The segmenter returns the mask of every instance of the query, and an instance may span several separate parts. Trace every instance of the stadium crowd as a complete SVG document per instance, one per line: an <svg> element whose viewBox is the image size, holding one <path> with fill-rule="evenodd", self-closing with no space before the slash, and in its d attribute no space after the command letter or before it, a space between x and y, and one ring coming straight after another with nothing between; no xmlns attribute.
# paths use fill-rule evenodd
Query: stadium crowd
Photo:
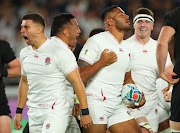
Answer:
<svg viewBox="0 0 180 133"><path fill-rule="evenodd" d="M45 33L49 38L50 32L50 26L53 17L57 14L66 12L71 13L77 18L81 30L81 34L78 38L78 43L82 45L85 43L91 30L95 28L102 28L103 25L100 19L100 15L103 9L111 5L117 5L121 7L130 17L131 23L131 30L125 34L124 39L129 37L133 34L132 21L132 14L137 8L142 7L146 7L150 9L154 12L155 16L155 22L154 29L151 36L153 39L157 39L161 28L163 24L163 17L167 12L180 5L180 0L135 0L137 1L131 0L42 0L4 0L0 0L0 10L1 8L0 17L0 28L1 30L0 35L0 39L8 41L15 52L15 56L19 57L19 53L22 48L26 46L20 35L20 24L22 16L28 13L40 13L45 18L46 24L46 28Z"/></svg>

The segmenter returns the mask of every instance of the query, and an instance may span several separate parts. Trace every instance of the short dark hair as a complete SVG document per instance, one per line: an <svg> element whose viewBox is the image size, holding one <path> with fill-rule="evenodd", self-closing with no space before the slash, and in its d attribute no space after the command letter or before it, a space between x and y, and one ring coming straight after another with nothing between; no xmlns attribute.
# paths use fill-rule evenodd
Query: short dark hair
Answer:
<svg viewBox="0 0 180 133"><path fill-rule="evenodd" d="M71 14L67 13L63 13L59 15L58 15L53 18L53 22L51 26L51 36L50 34L51 37L56 35L57 33L63 29L66 24L72 24L71 19L76 18Z"/></svg>
<svg viewBox="0 0 180 133"><path fill-rule="evenodd" d="M32 13L28 14L22 17L24 18L21 19L25 20L29 20L27 19L34 21L36 23L38 23L43 26L44 29L45 27L45 23L44 18L40 15L35 13Z"/></svg>
<svg viewBox="0 0 180 133"><path fill-rule="evenodd" d="M93 35L106 31L102 28L96 28L94 29L90 32L89 37L93 36Z"/></svg>
<svg viewBox="0 0 180 133"><path fill-rule="evenodd" d="M113 5L104 9L101 15L101 20L104 21L105 19L105 18L109 12L113 11L114 8L118 8L118 6L117 5Z"/></svg>
<svg viewBox="0 0 180 133"><path fill-rule="evenodd" d="M145 14L149 15L153 18L154 18L154 14L150 9L146 8L138 8L133 14L133 19L136 15L141 14Z"/></svg>

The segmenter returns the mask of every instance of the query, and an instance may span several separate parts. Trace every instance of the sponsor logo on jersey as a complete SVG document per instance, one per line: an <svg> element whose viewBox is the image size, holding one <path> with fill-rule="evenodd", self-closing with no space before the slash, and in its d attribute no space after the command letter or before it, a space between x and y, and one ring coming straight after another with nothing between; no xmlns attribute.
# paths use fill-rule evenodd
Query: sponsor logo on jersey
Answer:
<svg viewBox="0 0 180 133"><path fill-rule="evenodd" d="M100 122L101 121L104 121L104 117L99 117Z"/></svg>
<svg viewBox="0 0 180 133"><path fill-rule="evenodd" d="M45 60L45 64L48 65L50 64L50 58L48 56Z"/></svg>
<svg viewBox="0 0 180 133"><path fill-rule="evenodd" d="M143 50L144 53L147 53L147 50Z"/></svg>
<svg viewBox="0 0 180 133"><path fill-rule="evenodd" d="M127 113L130 117L131 115L131 114L128 110Z"/></svg>
<svg viewBox="0 0 180 133"><path fill-rule="evenodd" d="M50 124L48 124L50 123L46 124L46 129L49 129L50 128Z"/></svg>
<svg viewBox="0 0 180 133"><path fill-rule="evenodd" d="M36 58L38 58L38 55L36 54L33 56Z"/></svg>

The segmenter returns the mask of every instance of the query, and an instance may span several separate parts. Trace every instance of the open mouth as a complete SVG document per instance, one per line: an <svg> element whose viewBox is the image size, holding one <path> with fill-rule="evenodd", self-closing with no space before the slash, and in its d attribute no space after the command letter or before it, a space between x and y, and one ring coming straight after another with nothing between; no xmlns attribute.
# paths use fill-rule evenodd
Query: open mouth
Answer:
<svg viewBox="0 0 180 133"><path fill-rule="evenodd" d="M28 37L24 36L23 38L26 40L28 40Z"/></svg>
<svg viewBox="0 0 180 133"><path fill-rule="evenodd" d="M29 43L29 38L28 37L23 35L24 36L22 36L27 44Z"/></svg>

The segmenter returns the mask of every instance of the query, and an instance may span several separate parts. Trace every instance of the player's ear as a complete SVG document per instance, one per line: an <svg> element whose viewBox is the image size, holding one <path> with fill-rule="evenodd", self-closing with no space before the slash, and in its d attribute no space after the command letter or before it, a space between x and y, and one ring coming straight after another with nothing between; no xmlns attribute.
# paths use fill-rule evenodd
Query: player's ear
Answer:
<svg viewBox="0 0 180 133"><path fill-rule="evenodd" d="M112 18L108 18L107 21L108 26L109 25L113 25L114 23L114 22Z"/></svg>
<svg viewBox="0 0 180 133"><path fill-rule="evenodd" d="M38 26L37 29L37 33L41 33L43 29L42 26Z"/></svg>
<svg viewBox="0 0 180 133"><path fill-rule="evenodd" d="M63 28L63 32L64 36L68 36L69 35L69 31L66 27L64 30Z"/></svg>

